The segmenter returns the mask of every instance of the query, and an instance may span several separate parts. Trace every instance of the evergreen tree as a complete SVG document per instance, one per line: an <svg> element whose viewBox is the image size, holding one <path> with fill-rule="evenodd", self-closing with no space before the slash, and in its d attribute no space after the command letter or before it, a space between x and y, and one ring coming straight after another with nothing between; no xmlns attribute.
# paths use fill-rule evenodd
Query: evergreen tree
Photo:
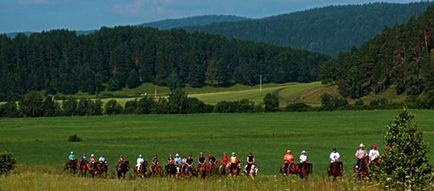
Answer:
<svg viewBox="0 0 434 191"><path fill-rule="evenodd" d="M140 85L140 81L139 76L136 70L134 68L129 74L129 76L126 83L127 83L127 87L130 88L135 88L139 86Z"/></svg>
<svg viewBox="0 0 434 191"><path fill-rule="evenodd" d="M187 105L188 107L187 98L188 98L187 95L182 89L178 88L171 92L168 99L168 104L170 113L175 114L181 114L186 113Z"/></svg>
<svg viewBox="0 0 434 191"><path fill-rule="evenodd" d="M428 151L427 145L424 142L422 132L418 132L417 126L414 121L414 115L410 113L407 109L404 109L387 126L387 131L385 137L386 148L383 156L384 160L381 162L379 174L378 175L381 181L387 189L402 190L423 190L432 185L434 178L431 167L429 164L427 155Z"/></svg>

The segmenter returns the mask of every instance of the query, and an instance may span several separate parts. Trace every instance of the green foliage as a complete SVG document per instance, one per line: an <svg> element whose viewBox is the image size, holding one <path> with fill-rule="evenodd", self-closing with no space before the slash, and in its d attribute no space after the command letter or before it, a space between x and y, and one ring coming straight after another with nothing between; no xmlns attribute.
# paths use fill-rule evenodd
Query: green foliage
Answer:
<svg viewBox="0 0 434 191"><path fill-rule="evenodd" d="M430 186L434 180L434 176L432 173L432 169L427 159L428 150L427 146L424 142L422 132L418 132L417 125L413 121L415 116L406 109L404 109L387 126L387 131L385 137L386 150L383 155L383 159L378 176L380 180L387 189L402 190L423 190Z"/></svg>
<svg viewBox="0 0 434 191"><path fill-rule="evenodd" d="M187 99L187 95L182 89L178 88L177 88L170 94L168 99L169 113L176 114L181 114L186 113L187 108L188 106Z"/></svg>
<svg viewBox="0 0 434 191"><path fill-rule="evenodd" d="M348 109L349 106L349 102L345 99L341 99L328 94L323 94L321 97L321 106L320 110L326 111L330 111L339 110Z"/></svg>
<svg viewBox="0 0 434 191"><path fill-rule="evenodd" d="M117 114L121 114L123 110L122 106L115 100L111 100L107 102L104 107L105 114L112 115Z"/></svg>
<svg viewBox="0 0 434 191"><path fill-rule="evenodd" d="M153 110L155 106L155 100L150 96L146 95L137 101L137 104L135 112L137 114L150 114Z"/></svg>
<svg viewBox="0 0 434 191"><path fill-rule="evenodd" d="M77 135L75 134L68 137L68 142L80 142L83 140Z"/></svg>
<svg viewBox="0 0 434 191"><path fill-rule="evenodd" d="M18 111L18 107L15 101L10 101L4 104L0 104L0 117L18 117L20 116L20 112Z"/></svg>
<svg viewBox="0 0 434 191"><path fill-rule="evenodd" d="M124 108L124 112L122 113L128 114L132 114L136 113L137 107L137 100L131 100L126 102Z"/></svg>
<svg viewBox="0 0 434 191"><path fill-rule="evenodd" d="M129 75L126 82L128 88L135 88L139 86L141 84L139 76L136 70L134 68L129 74Z"/></svg>
<svg viewBox="0 0 434 191"><path fill-rule="evenodd" d="M387 98L377 98L379 99L375 99L371 101L370 102L369 104L370 108L375 109L385 109L389 104L389 100L388 102Z"/></svg>
<svg viewBox="0 0 434 191"><path fill-rule="evenodd" d="M356 101L354 105L354 109L357 110L364 110L368 109L368 108L367 104L366 106L363 100L360 99Z"/></svg>
<svg viewBox="0 0 434 191"><path fill-rule="evenodd" d="M265 111L268 112L275 112L279 110L279 98L278 96L274 94L269 93L264 97L263 101L265 105Z"/></svg>
<svg viewBox="0 0 434 191"><path fill-rule="evenodd" d="M68 97L62 101L62 106L64 115L68 116L72 116L77 114L77 104L78 106L77 100L72 97Z"/></svg>
<svg viewBox="0 0 434 191"><path fill-rule="evenodd" d="M61 109L58 103L53 100L53 97L47 96L44 101L43 104L43 110L44 108L43 115L46 116L50 117L52 116L56 116L60 114L61 113Z"/></svg>
<svg viewBox="0 0 434 191"><path fill-rule="evenodd" d="M337 79L338 73L338 66L335 61L331 59L331 60L328 61L324 63L320 66L320 78L323 84L334 84Z"/></svg>
<svg viewBox="0 0 434 191"><path fill-rule="evenodd" d="M19 105L20 110L23 115L27 117L40 117L44 115L44 98L42 94L38 92L34 91L30 91L32 92L27 93L20 102Z"/></svg>
<svg viewBox="0 0 434 191"><path fill-rule="evenodd" d="M310 106L304 103L292 103L294 104L289 104L287 105L285 110L289 112L304 112L311 111L313 108Z"/></svg>
<svg viewBox="0 0 434 191"><path fill-rule="evenodd" d="M9 172L15 168L16 160L13 155L14 154L5 151L0 153L0 175L5 175Z"/></svg>
<svg viewBox="0 0 434 191"><path fill-rule="evenodd" d="M255 107L254 103L246 99L243 99L239 101L227 102L229 101L224 101L217 103L215 107L214 108L214 112L219 113L238 113L253 112L255 111Z"/></svg>

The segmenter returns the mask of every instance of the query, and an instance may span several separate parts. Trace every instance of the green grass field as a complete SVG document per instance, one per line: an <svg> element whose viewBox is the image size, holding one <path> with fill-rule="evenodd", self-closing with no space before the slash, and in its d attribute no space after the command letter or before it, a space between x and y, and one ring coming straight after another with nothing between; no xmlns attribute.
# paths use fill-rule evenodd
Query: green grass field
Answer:
<svg viewBox="0 0 434 191"><path fill-rule="evenodd" d="M324 176L326 167L329 161L328 155L332 147L337 147L346 165L346 172L350 172L354 159L353 155L358 144L363 143L369 145L373 143L382 144L386 125L395 115L398 111L366 111L360 112L342 111L336 112L302 113L269 113L235 114L172 115L145 115L82 117L67 117L26 119L18 119L0 118L0 150L7 150L14 153L20 165L39 165L57 168L61 168L69 151L103 154L107 156L112 167L119 154L124 154L129 161L134 161L136 156L141 153L149 160L152 154L158 154L163 162L170 153L179 153L185 155L191 153L195 156L200 152L211 152L219 156L224 152L236 151L243 161L249 151L253 151L257 158L258 165L262 174L277 174L277 170L282 162L282 156L288 147L298 155L301 150L307 150L310 160L314 165L314 176ZM425 136L425 141L432 149L434 141L434 111L416 110L416 119ZM68 136L78 134L84 141L76 143L67 142ZM434 160L434 153L430 152L429 157L432 164Z"/></svg>

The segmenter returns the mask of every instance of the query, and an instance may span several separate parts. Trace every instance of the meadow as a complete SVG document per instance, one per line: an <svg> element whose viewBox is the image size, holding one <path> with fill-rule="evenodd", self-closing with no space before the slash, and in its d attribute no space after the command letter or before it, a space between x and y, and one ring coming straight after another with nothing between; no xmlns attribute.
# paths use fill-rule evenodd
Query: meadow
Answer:
<svg viewBox="0 0 434 191"><path fill-rule="evenodd" d="M103 153L108 159L112 171L118 156L123 153L129 161L133 162L138 154L143 154L146 160L150 160L153 154L158 154L161 162L165 165L165 160L170 153L178 153L182 155L192 154L196 159L199 152L207 153L212 152L219 158L223 152L230 153L235 151L243 161L250 150L257 158L260 175L257 182L280 182L287 183L288 180L282 179L278 176L278 169L282 163L282 156L288 148L292 150L297 158L302 150L307 150L310 162L314 165L312 179L322 180L326 175L326 169L329 162L328 156L332 148L336 147L341 154L344 164L346 177L351 179L352 167L355 162L354 153L358 144L363 143L367 145L374 143L380 144L380 152L383 148L383 139L386 124L393 119L398 111L394 110L385 110L381 111L349 111L327 112L291 113L206 114L182 115L128 115L85 117L27 118L0 118L0 150L7 150L14 153L18 162L18 169L10 177L0 179L0 189L10 190L5 185L14 184L14 180L39 181L44 182L45 176L68 185L79 180L68 181L68 175L62 173L63 164L67 161L67 153L72 150L79 152L94 153L98 156ZM419 130L423 131L425 141L432 150L434 143L434 110L414 110ZM149 184L141 182L135 183L121 188L135 190L134 185L154 185L160 188L172 188L164 182L148 180ZM241 179L240 185L247 184L246 189L251 188L255 190L267 190L260 187L250 187L249 179ZM235 184L229 180L213 180L210 184L228 185ZM67 142L68 137L74 134L79 136L84 140L80 142ZM309 184L297 183L299 189L316 190ZM316 183L334 189L332 183L317 181ZM428 155L431 165L434 160L434 153L430 151ZM285 190L285 187L270 187L268 190ZM201 182L196 180L196 188L200 188ZM42 188L50 186L40 182ZM84 184L91 181L85 180L79 184ZM110 182L115 180L102 180L102 182Z"/></svg>

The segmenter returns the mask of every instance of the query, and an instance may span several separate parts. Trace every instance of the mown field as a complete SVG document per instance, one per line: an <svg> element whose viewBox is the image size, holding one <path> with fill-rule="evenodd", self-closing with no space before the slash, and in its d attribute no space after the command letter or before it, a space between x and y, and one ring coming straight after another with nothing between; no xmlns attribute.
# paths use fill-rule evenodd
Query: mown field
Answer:
<svg viewBox="0 0 434 191"><path fill-rule="evenodd" d="M354 162L354 153L358 144L363 143L368 145L375 143L382 145L386 124L395 116L398 111L341 111L339 112L278 113L229 114L173 115L143 115L83 117L30 118L20 119L0 118L0 150L7 150L14 153L19 165L15 175L0 180L0 189L10 190L5 185L17 184L18 189L21 184L12 182L22 180L24 182L41 181L40 185L42 189L50 185L56 188L62 185L59 181L69 185L79 180L68 181L70 176L62 173L62 167L70 150L81 152L100 154L107 156L112 171L119 154L124 154L128 160L135 161L135 157L141 153L148 161L153 154L158 154L161 161L165 161L169 153L179 153L183 155L191 153L196 157L199 152L211 152L219 156L224 152L237 152L243 161L249 150L255 154L262 178L258 179L256 183L252 183L244 179L240 180L240 185L246 185L246 189L262 190L260 182L267 183L279 182L286 183L290 180L274 179L282 162L282 156L288 147L295 152L298 158L300 150L307 150L310 160L314 165L314 172L312 178L322 180L326 175L326 168L329 162L328 156L332 147L336 147L341 154L345 167L345 172L348 179L351 175L351 169ZM426 110L414 110L419 127L424 133L424 139L432 150L434 143L434 111ZM163 188L172 188L168 183L149 180L148 182L135 182L127 185L114 181L121 188L132 190L141 185L153 185ZM74 134L80 136L84 141L75 143L67 141L68 137ZM229 186L235 183L230 180L218 180L209 184L225 184ZM315 189L303 183L297 183L298 188ZM432 165L434 160L434 152L429 152L429 159ZM84 184L93 184L90 180L84 181L78 184L84 188ZM284 187L271 187L267 190L285 190ZM202 182L196 181L196 188L201 188ZM115 180L102 180L98 185ZM319 181L314 184L331 184L326 182ZM45 176L52 182L45 184ZM334 185L323 185L332 188Z"/></svg>

